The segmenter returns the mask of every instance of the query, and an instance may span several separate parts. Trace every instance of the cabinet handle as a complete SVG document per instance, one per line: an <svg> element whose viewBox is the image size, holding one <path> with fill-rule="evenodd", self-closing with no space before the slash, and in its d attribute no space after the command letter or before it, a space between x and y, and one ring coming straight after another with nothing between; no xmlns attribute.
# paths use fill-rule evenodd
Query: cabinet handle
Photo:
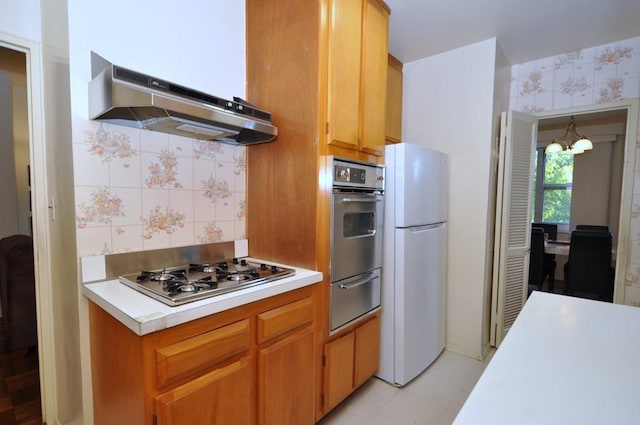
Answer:
<svg viewBox="0 0 640 425"><path fill-rule="evenodd" d="M374 275L369 275L369 276L356 280L352 282L341 284L338 286L342 289L346 289L347 290L360 286L369 282L373 281L375 277L372 276Z"/></svg>

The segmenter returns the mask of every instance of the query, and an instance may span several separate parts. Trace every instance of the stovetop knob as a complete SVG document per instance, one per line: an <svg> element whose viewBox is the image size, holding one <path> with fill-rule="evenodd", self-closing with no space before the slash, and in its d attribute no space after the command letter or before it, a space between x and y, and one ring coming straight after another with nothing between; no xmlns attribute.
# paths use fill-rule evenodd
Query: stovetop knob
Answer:
<svg viewBox="0 0 640 425"><path fill-rule="evenodd" d="M247 264L247 263L246 259L242 259L240 263L241 266L246 266Z"/></svg>
<svg viewBox="0 0 640 425"><path fill-rule="evenodd" d="M263 270L267 270L268 267L267 266L265 263L261 263L260 265L260 269Z"/></svg>
<svg viewBox="0 0 640 425"><path fill-rule="evenodd" d="M270 269L271 272L273 273L277 273L278 271L278 270L277 266L273 265L272 265Z"/></svg>
<svg viewBox="0 0 640 425"><path fill-rule="evenodd" d="M238 264L238 259L234 257L232 260L233 265L234 264Z"/></svg>

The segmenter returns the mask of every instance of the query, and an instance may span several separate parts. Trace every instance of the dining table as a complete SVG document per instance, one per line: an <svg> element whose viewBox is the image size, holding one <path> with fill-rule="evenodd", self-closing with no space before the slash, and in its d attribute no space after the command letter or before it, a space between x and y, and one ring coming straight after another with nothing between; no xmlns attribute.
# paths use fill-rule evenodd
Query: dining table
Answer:
<svg viewBox="0 0 640 425"><path fill-rule="evenodd" d="M545 245L544 250L545 254L563 255L568 256L570 249L570 242L561 240L545 240Z"/></svg>
<svg viewBox="0 0 640 425"><path fill-rule="evenodd" d="M544 246L544 253L564 256L568 256L570 251L570 241L560 240L546 240ZM613 244L611 253L612 255L612 262L615 262L616 256L617 247Z"/></svg>
<svg viewBox="0 0 640 425"><path fill-rule="evenodd" d="M538 291L534 291L529 298L457 415L453 425L585 425L596 424L637 425L640 421L640 404L637 396L640 379L640 308Z"/></svg>

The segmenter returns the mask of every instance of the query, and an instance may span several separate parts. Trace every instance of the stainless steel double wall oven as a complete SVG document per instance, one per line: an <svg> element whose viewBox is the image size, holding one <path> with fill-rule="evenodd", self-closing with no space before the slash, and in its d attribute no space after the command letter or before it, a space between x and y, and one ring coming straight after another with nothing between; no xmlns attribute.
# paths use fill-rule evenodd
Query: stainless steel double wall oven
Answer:
<svg viewBox="0 0 640 425"><path fill-rule="evenodd" d="M331 251L331 307L330 330L334 332L364 315L380 308L380 295L382 255L382 238L384 202L384 166L337 158L332 158L333 178L332 182Z"/></svg>

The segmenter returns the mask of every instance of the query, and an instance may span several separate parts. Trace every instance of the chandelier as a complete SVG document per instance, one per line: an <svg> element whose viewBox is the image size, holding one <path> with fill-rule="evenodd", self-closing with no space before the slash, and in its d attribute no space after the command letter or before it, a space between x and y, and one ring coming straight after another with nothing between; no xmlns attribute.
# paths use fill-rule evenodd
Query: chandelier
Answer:
<svg viewBox="0 0 640 425"><path fill-rule="evenodd" d="M573 154L580 154L588 150L593 149L593 144L586 136L580 135L577 133L573 115L571 118L564 135L561 137L553 140L545 149L545 154L563 152L565 149Z"/></svg>

